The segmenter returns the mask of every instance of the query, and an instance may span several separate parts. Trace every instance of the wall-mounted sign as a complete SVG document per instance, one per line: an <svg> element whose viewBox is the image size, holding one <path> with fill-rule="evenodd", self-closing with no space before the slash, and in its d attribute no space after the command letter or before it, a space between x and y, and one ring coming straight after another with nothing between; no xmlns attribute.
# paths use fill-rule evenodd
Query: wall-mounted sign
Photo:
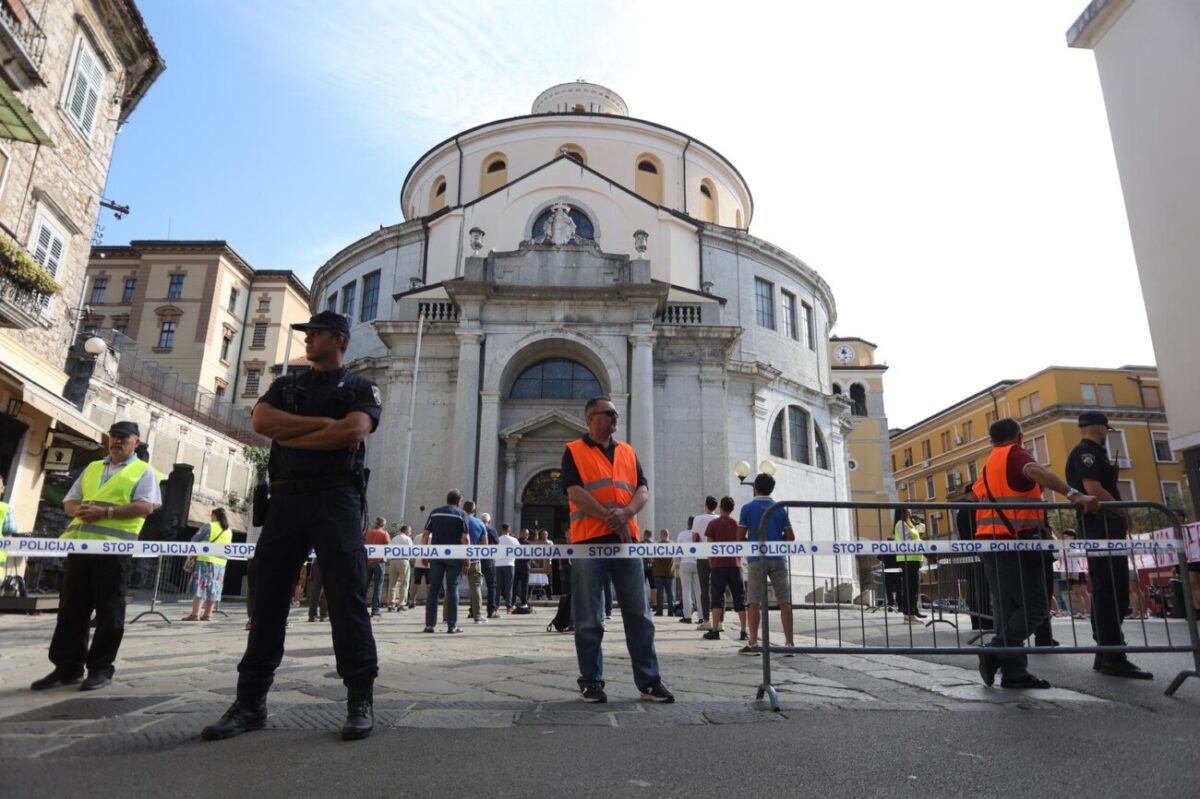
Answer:
<svg viewBox="0 0 1200 799"><path fill-rule="evenodd" d="M44 471L68 471L70 467L73 449L69 447L49 447L46 452L46 458L44 466Z"/></svg>

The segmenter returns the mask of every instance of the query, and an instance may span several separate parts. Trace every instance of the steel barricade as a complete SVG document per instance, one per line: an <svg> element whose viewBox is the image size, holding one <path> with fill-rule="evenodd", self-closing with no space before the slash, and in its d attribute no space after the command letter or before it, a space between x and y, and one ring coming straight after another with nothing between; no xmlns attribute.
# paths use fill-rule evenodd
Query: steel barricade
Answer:
<svg viewBox="0 0 1200 799"><path fill-rule="evenodd" d="M771 676L771 654L1021 655L1058 653L1063 654L1191 653L1193 667L1179 672L1164 692L1170 697L1189 676L1200 677L1200 634L1197 629L1195 603L1187 577L1187 556L1181 523L1170 508L1154 502L1106 502L1085 520L1082 510L1071 503L993 502L815 502L792 500L773 503L761 517L755 534L761 543L771 516L785 509L801 509L801 519L790 519L797 540L847 542L831 551L811 546L808 575L787 566L792 583L809 578L814 589L805 602L792 604L792 634L810 639L812 643L772 646L768 607L761 609L760 630L763 678L756 699L767 697L773 710L781 709ZM903 590L917 595L914 614L892 611L886 594L877 609L878 597L863 590L854 603L824 603L819 583L833 579L836 599L841 600L843 583L862 570L841 568L844 556L860 538L854 528L872 527L861 522L862 512L875 513L879 542L852 557L876 557L876 552L922 556L926 563L917 573L918 586L906 578ZM1183 587L1171 586L1176 594L1182 591L1187 633L1172 626L1164 611L1161 625L1138 612L1135 626L1120 629L1134 603L1128 570L1131 564L1141 602L1149 598L1141 579L1143 570L1153 571L1159 578L1177 568ZM948 515L963 513L973 530L975 511L1043 510L1049 538L1022 531L1020 538L984 540L960 536ZM1058 632L1069 631L1070 642L1055 642L1053 617L1032 625L1029 612L1039 615L1037 596L1044 592L1055 605L1062 579L1081 561L1103 597L1084 610L1071 590L1065 598ZM996 634L995 605L998 583L1011 590L1014 570L1021 597L1034 599L998 621L1000 628L1019 638L1023 645L981 645L984 638ZM930 522L919 542L892 540L893 524L883 524L882 514L907 510ZM1096 625L1108 625L1101 635L1112 639L1114 619L1120 644L1098 644ZM1054 539L1055 524L1078 531L1074 542ZM834 573L817 575L816 560L833 557ZM767 598L768 568L760 568L761 595ZM800 620L811 626L807 636L800 631ZM912 566L900 570L911 579ZM1029 637L1043 643L1030 647Z"/></svg>

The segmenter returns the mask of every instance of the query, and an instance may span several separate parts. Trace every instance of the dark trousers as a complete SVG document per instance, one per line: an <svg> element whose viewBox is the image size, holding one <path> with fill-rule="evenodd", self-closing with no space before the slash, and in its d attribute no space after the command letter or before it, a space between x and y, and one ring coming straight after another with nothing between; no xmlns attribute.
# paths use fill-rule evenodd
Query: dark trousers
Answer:
<svg viewBox="0 0 1200 799"><path fill-rule="evenodd" d="M370 607L372 612L378 612L381 604L384 579L386 567L384 563L382 561L372 564L368 564L367 569L367 583L363 590L369 591L371 597L370 602Z"/></svg>
<svg viewBox="0 0 1200 799"><path fill-rule="evenodd" d="M1123 553L1113 557L1088 557L1088 573L1092 596L1091 624L1095 641L1100 645L1125 645L1125 640L1121 629L1124 617L1130 613L1128 560ZM1101 656L1111 662L1122 661L1128 658L1123 654Z"/></svg>
<svg viewBox="0 0 1200 799"><path fill-rule="evenodd" d="M378 658L365 598L367 575L366 552L362 542L362 513L359 495L349 488L333 488L305 493L272 497L254 557L256 564L256 603L246 650L239 667L238 699L250 703L265 696L273 682L275 671L283 657L286 627L296 576L311 547L316 550L330 615L337 672L348 687L368 686L378 673Z"/></svg>
<svg viewBox="0 0 1200 799"><path fill-rule="evenodd" d="M527 564L524 568L518 567L515 569L513 582L513 602L516 607L523 607L528 604L529 582L529 569Z"/></svg>
<svg viewBox="0 0 1200 799"><path fill-rule="evenodd" d="M481 560L481 564L482 574L487 586L486 595L487 614L490 615L498 610L499 604L499 587L497 581L496 569L494 560Z"/></svg>
<svg viewBox="0 0 1200 799"><path fill-rule="evenodd" d="M113 665L123 637L128 583L132 570L132 556L95 556L83 554L69 554L67 560L56 624L49 650L49 658L59 672L72 675L84 673L114 675ZM96 627L89 646L89 622L94 609L96 616Z"/></svg>
<svg viewBox="0 0 1200 799"><path fill-rule="evenodd" d="M701 622L709 621L711 614L711 598L710 594L711 576L711 570L708 559L704 558L698 558L696 562L697 566L697 571L700 587Z"/></svg>
<svg viewBox="0 0 1200 799"><path fill-rule="evenodd" d="M901 569L898 564L895 566L886 566L883 573L884 581L885 604L889 606L900 607L903 605L902 594L902 571L892 571L892 569Z"/></svg>
<svg viewBox="0 0 1200 799"><path fill-rule="evenodd" d="M902 570L900 576L901 580L900 603L901 612L906 615L915 616L919 611L920 561L914 560L907 560L897 563Z"/></svg>
<svg viewBox="0 0 1200 799"><path fill-rule="evenodd" d="M309 619L319 618L323 619L329 615L327 601L324 593L322 577L319 562L315 559L310 563L308 579L306 585Z"/></svg>
<svg viewBox="0 0 1200 799"><path fill-rule="evenodd" d="M987 553L982 555L992 603L995 635L988 645L994 647L1005 646L1022 647L1033 632L1049 614L1046 582L1043 573L1045 561L1040 551ZM1008 678L1027 675L1028 657L1023 654L997 654L996 659L1000 668Z"/></svg>
<svg viewBox="0 0 1200 799"><path fill-rule="evenodd" d="M500 603L504 603L505 608L511 610L513 606L514 566L499 566L495 568L495 574L497 586L497 609Z"/></svg>
<svg viewBox="0 0 1200 799"><path fill-rule="evenodd" d="M1046 586L1048 608L1054 597L1054 591L1055 573L1053 569L1054 563L1054 555L1050 552L1042 552L1043 561L1041 574ZM1048 612L1043 622L1035 629L1034 636L1036 646L1051 646L1053 642L1052 617Z"/></svg>

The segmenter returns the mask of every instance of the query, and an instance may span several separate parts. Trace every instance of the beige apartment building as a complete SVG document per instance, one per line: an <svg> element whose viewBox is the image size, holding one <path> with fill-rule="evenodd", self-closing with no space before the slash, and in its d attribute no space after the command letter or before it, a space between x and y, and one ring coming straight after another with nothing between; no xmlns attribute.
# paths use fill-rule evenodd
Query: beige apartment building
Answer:
<svg viewBox="0 0 1200 799"><path fill-rule="evenodd" d="M104 430L62 396L68 377L64 365L77 320L88 250L109 168L114 138L165 66L140 13L132 0L3 0L0 4L0 472L8 484L2 499L12 504L19 530L33 528L44 480L47 449L68 438L98 447Z"/></svg>
<svg viewBox="0 0 1200 799"><path fill-rule="evenodd" d="M1068 453L1080 440L1077 418L1082 411L1099 410L1106 414L1113 429L1108 435L1107 450L1121 471L1119 485L1123 499L1153 501L1180 508L1186 505L1187 485L1182 460L1172 451L1159 377L1154 367L1128 366L1115 369L1050 367L1021 380L1002 380L891 436L891 457L900 501L929 502L958 498L964 487L974 483L990 451L988 426L998 418L1013 417L1022 423L1024 444L1042 465L1063 476ZM932 535L949 533L951 520L935 511L925 521ZM1047 491L1046 498L1062 502Z"/></svg>
<svg viewBox="0 0 1200 799"><path fill-rule="evenodd" d="M309 318L309 290L290 270L254 270L226 241L145 241L122 246L95 246L87 268L83 333L116 333L123 355L135 349L138 359L170 373L171 391L184 393L201 406L226 404L249 410L282 363L304 352L302 335L290 331L290 325Z"/></svg>

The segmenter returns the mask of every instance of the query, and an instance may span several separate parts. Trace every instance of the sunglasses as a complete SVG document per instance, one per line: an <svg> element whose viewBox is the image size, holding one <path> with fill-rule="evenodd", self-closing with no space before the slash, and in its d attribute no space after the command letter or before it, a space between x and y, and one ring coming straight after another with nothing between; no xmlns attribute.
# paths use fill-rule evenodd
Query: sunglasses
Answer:
<svg viewBox="0 0 1200 799"><path fill-rule="evenodd" d="M589 416L602 415L606 415L611 419L615 419L619 418L619 412L615 410L605 410L591 413Z"/></svg>

